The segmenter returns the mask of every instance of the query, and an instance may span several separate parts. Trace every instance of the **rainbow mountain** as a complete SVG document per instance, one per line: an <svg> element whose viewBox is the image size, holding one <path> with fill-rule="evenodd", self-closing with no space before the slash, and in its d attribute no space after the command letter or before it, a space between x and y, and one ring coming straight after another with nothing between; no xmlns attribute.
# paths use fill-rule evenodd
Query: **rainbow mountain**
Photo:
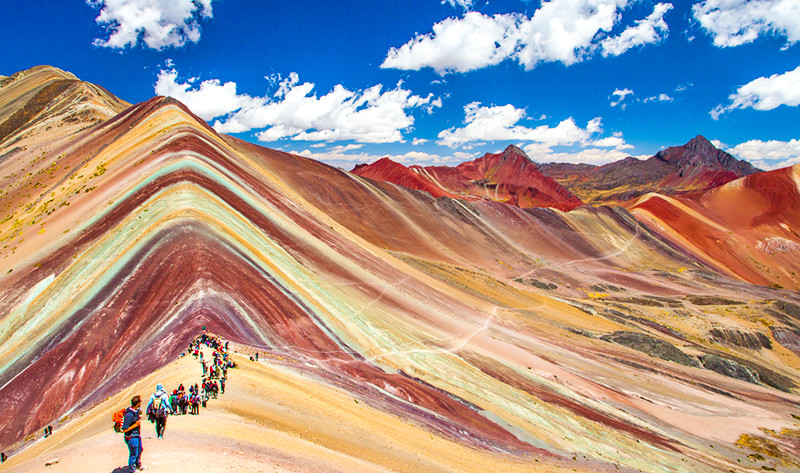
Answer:
<svg viewBox="0 0 800 473"><path fill-rule="evenodd" d="M136 389L152 389L153 378L176 380L189 371L178 356L204 326L231 341L242 354L259 351L262 362L241 359L240 382L231 374L231 402L208 415L219 423L212 431L179 418L171 422L178 433L201 429L211 448L236 440L238 452L291 471L716 471L772 469L799 470L800 287L800 167L752 174L691 196L646 193L618 207L581 205L568 212L422 192L218 134L178 101L160 96L133 106L56 68L40 66L0 81L0 379L0 449L11 452L10 471L37 471L51 454L67 465L74 454L114 442L107 416ZM56 424L54 437L39 440L38 431Z"/></svg>

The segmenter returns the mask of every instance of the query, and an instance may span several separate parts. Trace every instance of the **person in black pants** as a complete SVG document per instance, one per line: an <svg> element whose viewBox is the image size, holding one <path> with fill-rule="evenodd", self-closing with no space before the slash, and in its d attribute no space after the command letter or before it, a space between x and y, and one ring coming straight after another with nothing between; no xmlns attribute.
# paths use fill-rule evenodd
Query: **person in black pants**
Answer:
<svg viewBox="0 0 800 473"><path fill-rule="evenodd" d="M157 438L159 439L163 438L167 417L172 411L170 405L169 396L163 388L163 385L159 383L156 388L156 392L151 397L146 410L148 414L152 414L155 418Z"/></svg>

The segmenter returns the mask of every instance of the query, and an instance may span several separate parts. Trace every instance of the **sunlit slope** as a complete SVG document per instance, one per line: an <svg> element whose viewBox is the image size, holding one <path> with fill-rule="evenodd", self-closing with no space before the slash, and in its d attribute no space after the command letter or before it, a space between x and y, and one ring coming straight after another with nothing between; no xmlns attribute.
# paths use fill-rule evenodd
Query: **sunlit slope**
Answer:
<svg viewBox="0 0 800 473"><path fill-rule="evenodd" d="M751 175L723 185L696 198L678 199L652 194L631 202L628 207L634 215L653 226L665 237L675 242L699 260L720 271L742 279L750 283L794 290L800 289L800 195L800 165Z"/></svg>
<svg viewBox="0 0 800 473"><path fill-rule="evenodd" d="M55 128L65 128L58 134L65 135L75 131L75 125L82 127L107 119L124 110L129 104L108 93L105 89L96 85L81 81L72 74L50 66L38 66L16 73L0 81L0 141L4 141L4 148L14 145L28 136Z"/></svg>
<svg viewBox="0 0 800 473"><path fill-rule="evenodd" d="M60 140L56 170L28 180L37 192L16 192L11 205L17 213L0 225L4 248L0 254L0 416L12 420L0 435L3 448L76 409L94 404L172 361L205 325L229 339L270 353L268 360L317 389L343 392L384 416L391 425L408 425L427 432L438 445L459 444L449 454L499 455L507 460L558 458L595 468L629 467L649 471L726 471L751 452L735 446L743 435L760 436L762 429L792 428L798 358L790 349L752 350L759 363L775 360L776 385L732 379L699 366L663 360L599 337L632 330L669 340L693 356L720 347L704 340L706 327L690 314L672 320L678 310L692 311L692 304L679 299L680 310L663 307L633 313L622 299L608 306L591 286L612 282L626 296L674 296L712 291L751 296L759 293L715 274L620 209L526 210L491 202L469 204L362 179L320 163L220 136L175 101L156 97L102 123ZM604 311L612 306L621 315L667 319L688 336L664 335L646 324ZM341 423L356 422L345 409ZM745 353L746 348L723 348L728 353ZM542 289L533 283L553 283L557 288Z"/></svg>
<svg viewBox="0 0 800 473"><path fill-rule="evenodd" d="M273 356L254 363L245 356L233 355L240 367L230 371L225 393L208 403L199 416L170 416L164 441L156 441L154 425L146 422L141 430L145 448L144 463L151 471L164 472L183 470L189 465L202 470L304 472L412 472L493 471L516 472L547 471L576 471L566 462L553 457L504 455L467 447L459 442L431 435L426 429L370 405L360 396L325 384L311 376L298 373ZM133 394L146 395L158 383L170 386L194 384L199 378L199 363L189 357L172 363L130 386L88 411L55 426L54 435L31 446L4 465L5 472L41 472L44 463L57 458L59 462L48 469L61 472L84 472L89 463L96 471L111 471L127 462L127 450L119 435L111 431L108 414L125 405ZM598 465L584 461L579 471L597 471Z"/></svg>

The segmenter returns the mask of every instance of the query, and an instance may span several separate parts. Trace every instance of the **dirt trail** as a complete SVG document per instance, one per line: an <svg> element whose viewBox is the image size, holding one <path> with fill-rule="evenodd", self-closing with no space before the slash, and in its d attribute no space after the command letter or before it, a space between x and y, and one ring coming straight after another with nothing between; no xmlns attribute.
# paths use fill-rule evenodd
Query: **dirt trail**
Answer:
<svg viewBox="0 0 800 473"><path fill-rule="evenodd" d="M142 431L144 449L142 460L148 471L171 473L190 467L193 472L351 472L494 471L558 471L560 467L543 459L506 457L464 447L355 400L347 393L270 363L263 356L260 362L252 362L245 356L233 354L239 368L229 370L226 391L200 411L200 415L169 416L164 439L156 439L154 424L144 421ZM141 380L56 430L49 439L41 439L7 461L0 469L15 473L42 472L62 473L95 472L124 473L128 454L121 435L112 431L111 412L126 405L134 394L141 394L144 405L159 381L170 391L182 383L187 387L200 381L201 366L193 357L187 356ZM210 360L211 349L204 356ZM58 460L49 467L44 464Z"/></svg>

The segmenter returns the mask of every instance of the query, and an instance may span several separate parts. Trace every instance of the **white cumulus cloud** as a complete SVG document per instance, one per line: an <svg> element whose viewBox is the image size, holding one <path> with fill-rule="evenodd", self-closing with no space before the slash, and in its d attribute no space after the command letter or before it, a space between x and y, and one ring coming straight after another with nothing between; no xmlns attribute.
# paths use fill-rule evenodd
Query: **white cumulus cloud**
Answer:
<svg viewBox="0 0 800 473"><path fill-rule="evenodd" d="M209 121L215 117L222 116L239 109L250 103L253 99L246 95L238 95L237 90L237 85L233 82L222 83L216 79L203 81L199 86L193 88L193 84L197 79L191 78L186 82L178 83L178 72L174 69L160 70L154 89L157 95L173 97L183 103L196 114L205 120Z"/></svg>
<svg viewBox="0 0 800 473"><path fill-rule="evenodd" d="M721 47L733 47L752 42L760 36L771 34L785 36L788 45L800 41L800 3L796 0L706 0L693 6L693 14L702 26L713 38L714 45Z"/></svg>
<svg viewBox="0 0 800 473"><path fill-rule="evenodd" d="M581 163L599 165L605 164L620 160L630 156L629 154L617 149L606 149L595 147L588 147L577 152L555 152L548 148L534 144L523 146L523 149L529 156L533 160L542 163L556 162L559 163ZM650 156L637 156L638 159L645 159Z"/></svg>
<svg viewBox="0 0 800 473"><path fill-rule="evenodd" d="M766 111L774 109L781 105L794 106L800 105L800 65L795 69L782 74L775 74L769 77L760 77L738 88L736 93L729 96L730 103L726 105L721 104L714 108L710 113L713 119L717 120L720 115L732 110L750 108L762 111Z"/></svg>
<svg viewBox="0 0 800 473"><path fill-rule="evenodd" d="M783 141L771 140L767 141L755 140L751 140L737 145L726 150L731 154L741 159L745 159L755 166L764 170L776 169L794 165L800 163L800 140L793 139L787 142Z"/></svg>
<svg viewBox="0 0 800 473"><path fill-rule="evenodd" d="M464 72L498 64L513 54L519 41L519 32L516 27L521 18L517 15L496 15L492 17L476 12L469 12L462 18L449 18L433 25L433 33L419 36L398 48L391 48L381 67L408 70L419 70L425 67L431 67L441 74L448 72Z"/></svg>
<svg viewBox="0 0 800 473"><path fill-rule="evenodd" d="M623 89L615 89L611 96L610 101L610 106L614 107L623 102L628 95L633 95L635 91L625 88ZM624 104L622 108L624 109Z"/></svg>
<svg viewBox="0 0 800 473"><path fill-rule="evenodd" d="M441 105L441 99L430 94L426 97L415 95L398 83L394 89L384 90L381 84L362 90L351 91L338 84L329 93L319 96L314 93L315 84L301 81L294 73L276 82L277 89L274 93L255 97L237 93L235 82L222 83L217 79L206 80L196 85L197 80L178 81L178 72L173 70L159 72L155 88L157 94L171 96L183 102L195 113L208 121L217 118L212 125L218 132L233 133L260 130L256 136L260 141L274 141L284 138L313 141L336 141L351 140L363 143L403 142L403 131L413 126L414 118L409 112L414 109L429 111Z"/></svg>
<svg viewBox="0 0 800 473"><path fill-rule="evenodd" d="M349 169L357 164L374 162L382 158L387 157L393 161L409 166L414 164L425 165L455 165L475 158L475 155L461 152L456 152L449 155L443 155L414 151L401 154L377 154L365 152L353 153L348 150L336 148L330 150L317 152L307 149L294 153L301 156L323 162L331 165Z"/></svg>
<svg viewBox="0 0 800 473"><path fill-rule="evenodd" d="M582 61L600 51L607 56L616 56L634 47L661 41L667 36L668 28L663 16L673 5L666 3L656 4L652 14L613 37L608 36L615 27L621 24L629 0L550 0L543 3L531 17L516 13L488 15L470 11L460 18L449 18L433 25L431 33L419 35L400 47L390 49L381 67L408 70L419 70L426 67L432 68L442 75L449 72L466 72L498 64L507 59L515 60L528 71L543 62L561 62L567 66Z"/></svg>
<svg viewBox="0 0 800 473"><path fill-rule="evenodd" d="M200 21L212 18L212 0L87 0L87 4L95 8L100 8L100 12L96 18L96 22L103 27L108 36L106 39L96 38L93 43L97 46L121 49L137 46L140 38L146 47L159 50L169 47L181 47L187 42L197 42L201 35Z"/></svg>
<svg viewBox="0 0 800 473"><path fill-rule="evenodd" d="M500 141L531 141L549 146L569 145L588 142L593 135L601 131L601 121L599 117L588 122L585 128L579 127L572 117L563 120L554 127L543 125L532 128L517 124L526 116L525 110L516 108L512 105L494 106L485 107L478 102L473 102L464 106L465 118L463 127L444 130L439 133L437 144L447 146L452 148L473 142Z"/></svg>
<svg viewBox="0 0 800 473"><path fill-rule="evenodd" d="M616 150L632 149L633 146L625 142L621 132L614 132L612 136L592 141L591 144L592 146L604 148L613 148Z"/></svg>
<svg viewBox="0 0 800 473"><path fill-rule="evenodd" d="M635 26L629 27L617 36L606 38L600 42L603 56L618 56L634 47L659 42L666 38L669 30L667 24L663 18L666 13L673 8L673 5L668 3L659 3L654 6L653 12L646 18L637 22Z"/></svg>

